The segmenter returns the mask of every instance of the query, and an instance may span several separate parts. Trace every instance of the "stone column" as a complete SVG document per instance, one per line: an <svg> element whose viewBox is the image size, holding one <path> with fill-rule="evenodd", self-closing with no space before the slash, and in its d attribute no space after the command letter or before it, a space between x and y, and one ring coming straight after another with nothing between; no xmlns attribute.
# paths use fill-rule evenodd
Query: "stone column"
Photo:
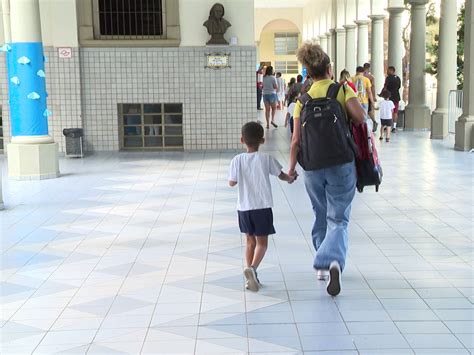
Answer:
<svg viewBox="0 0 474 355"><path fill-rule="evenodd" d="M335 30L336 32L336 67L334 75L336 79L338 78L341 71L346 68L345 57L346 35L346 30L343 28L339 28Z"/></svg>
<svg viewBox="0 0 474 355"><path fill-rule="evenodd" d="M383 87L385 79L384 70L384 21L385 15L370 15L372 31L371 60L371 71L375 78L375 91L377 95Z"/></svg>
<svg viewBox="0 0 474 355"><path fill-rule="evenodd" d="M328 39L326 34L324 34L319 36L320 44L323 50L327 53L328 51Z"/></svg>
<svg viewBox="0 0 474 355"><path fill-rule="evenodd" d="M345 60L345 66L347 70L352 74L350 75L355 75L357 63L356 60L357 53L356 52L356 35L355 31L356 27L355 25L345 25L344 27L346 31L346 38L345 55L346 53Z"/></svg>
<svg viewBox="0 0 474 355"><path fill-rule="evenodd" d="M10 2L10 12L11 42L5 46L9 85L10 118L12 141L7 147L9 174L11 178L23 180L54 178L59 176L58 148L48 133L48 118L50 114L46 107L46 83L44 67L44 57L42 41L39 0L16 0Z"/></svg>
<svg viewBox="0 0 474 355"><path fill-rule="evenodd" d="M456 69L457 65L457 8L456 0L442 0L441 4L441 8L439 40L439 56L437 80L437 105L435 110L432 115L431 128L431 139L442 139L448 135L448 98L450 90L456 90L457 84L457 73Z"/></svg>
<svg viewBox="0 0 474 355"><path fill-rule="evenodd" d="M464 93L463 104L463 114L456 123L455 149L465 151L474 149L474 64L474 8L472 0L466 0L465 25L465 35L464 44L465 52L464 75L464 82L463 89Z"/></svg>
<svg viewBox="0 0 474 355"><path fill-rule="evenodd" d="M327 37L327 53L330 57L331 60L334 64L335 60L335 56L334 52L335 46L334 47L335 40L334 42L335 33L333 29L332 29L326 33Z"/></svg>
<svg viewBox="0 0 474 355"><path fill-rule="evenodd" d="M369 40L368 30L369 20L360 20L355 22L357 25L358 29L357 52L357 65L360 66L369 61L369 47L368 38Z"/></svg>
<svg viewBox="0 0 474 355"><path fill-rule="evenodd" d="M389 29L388 52L388 65L395 67L396 72L401 79L403 76L403 38L402 15L406 8L400 7L392 7L387 9L389 13ZM403 86L400 89L400 96L402 96Z"/></svg>
<svg viewBox="0 0 474 355"><path fill-rule="evenodd" d="M426 55L426 5L429 0L409 0L411 7L411 21L410 50L410 65L409 78L410 82L409 93L409 102L406 108L405 115L405 129L410 130L422 130L429 129L430 125L430 110L426 103L426 81L425 77Z"/></svg>

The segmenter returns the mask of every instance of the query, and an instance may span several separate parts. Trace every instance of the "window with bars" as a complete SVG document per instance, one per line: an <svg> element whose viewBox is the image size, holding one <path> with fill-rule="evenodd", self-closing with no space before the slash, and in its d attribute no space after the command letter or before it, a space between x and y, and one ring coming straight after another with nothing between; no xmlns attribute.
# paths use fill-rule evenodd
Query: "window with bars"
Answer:
<svg viewBox="0 0 474 355"><path fill-rule="evenodd" d="M274 38L275 55L292 55L296 54L297 48L298 50L299 37L298 33L275 33Z"/></svg>
<svg viewBox="0 0 474 355"><path fill-rule="evenodd" d="M283 74L298 74L299 72L298 62L296 61L276 61L275 64L275 72L280 72Z"/></svg>
<svg viewBox="0 0 474 355"><path fill-rule="evenodd" d="M95 37L98 39L118 39L122 40L161 39L165 37L165 21L164 0L94 0L94 5Z"/></svg>
<svg viewBox="0 0 474 355"><path fill-rule="evenodd" d="M183 128L183 108L181 103L173 103L171 104L119 104L119 118L121 142L121 149L125 150L168 149L174 150L183 149L184 145Z"/></svg>

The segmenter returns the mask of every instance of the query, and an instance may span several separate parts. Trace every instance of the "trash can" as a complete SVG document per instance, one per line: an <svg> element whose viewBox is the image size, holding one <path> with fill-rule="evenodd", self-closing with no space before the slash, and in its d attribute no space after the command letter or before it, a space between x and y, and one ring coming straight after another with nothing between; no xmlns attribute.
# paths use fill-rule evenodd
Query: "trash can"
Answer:
<svg viewBox="0 0 474 355"><path fill-rule="evenodd" d="M71 158L83 158L83 129L79 128L68 128L63 130L64 135L66 140L65 151L65 156Z"/></svg>

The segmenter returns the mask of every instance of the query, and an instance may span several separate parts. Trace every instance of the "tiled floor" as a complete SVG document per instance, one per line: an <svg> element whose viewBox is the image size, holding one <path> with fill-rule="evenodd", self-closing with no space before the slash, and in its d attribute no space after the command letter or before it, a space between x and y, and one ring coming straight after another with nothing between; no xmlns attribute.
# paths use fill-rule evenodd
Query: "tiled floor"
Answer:
<svg viewBox="0 0 474 355"><path fill-rule="evenodd" d="M324 283L317 281L311 267L313 254L309 233L313 217L302 181L290 186L274 180L275 211L277 234L273 238L260 272L264 287L258 295L244 291L242 272L242 240L237 229L235 207L236 191L226 187L227 168L232 155L215 153L171 154L143 153L97 154L82 160L61 160L62 178L39 182L15 182L4 179L5 211L1 212L1 273L0 354L139 354L179 353L214 354L281 353L294 354L468 354L473 352L473 155L453 151L451 143L431 142L426 134L401 133L379 148L386 176L380 193L370 189L356 196L350 228L350 252L341 295L334 299L326 295ZM268 142L264 148L286 165L288 158L288 139L284 128L268 132Z"/></svg>

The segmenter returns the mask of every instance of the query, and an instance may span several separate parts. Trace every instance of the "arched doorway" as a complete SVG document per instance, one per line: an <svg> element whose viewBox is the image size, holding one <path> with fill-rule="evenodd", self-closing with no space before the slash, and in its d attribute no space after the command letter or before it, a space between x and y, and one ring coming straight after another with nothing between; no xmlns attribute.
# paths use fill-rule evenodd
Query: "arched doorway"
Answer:
<svg viewBox="0 0 474 355"><path fill-rule="evenodd" d="M270 64L274 67L276 72L280 72L287 83L292 77L296 77L301 71L301 67L297 61L295 55L297 49L301 43L302 39L301 33L297 25L291 21L284 19L276 19L267 23L262 29L260 35L257 49L260 63Z"/></svg>

